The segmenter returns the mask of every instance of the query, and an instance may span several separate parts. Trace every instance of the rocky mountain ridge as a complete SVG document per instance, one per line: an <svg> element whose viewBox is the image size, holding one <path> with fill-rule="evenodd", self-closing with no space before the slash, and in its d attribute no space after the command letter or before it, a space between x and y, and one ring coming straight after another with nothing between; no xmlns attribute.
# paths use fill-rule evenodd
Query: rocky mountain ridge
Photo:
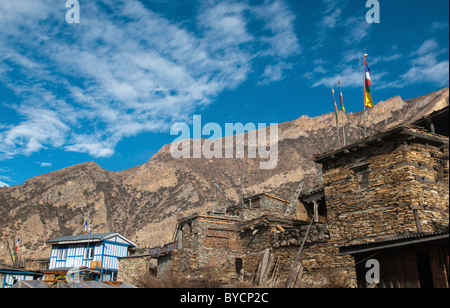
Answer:
<svg viewBox="0 0 450 308"><path fill-rule="evenodd" d="M0 258L8 262L9 255L6 249L6 240L11 243L11 236L21 236L21 255L29 258L48 257L49 247L45 241L59 236L81 234L84 229L83 223L86 218L91 222L95 233L118 231L143 247L160 245L171 239L177 219L198 212L210 210L214 207L215 178L219 182L223 205L233 205L239 203L241 193L238 159L174 159L170 153L170 145L166 145L145 164L119 172L106 171L93 161L73 166L29 179L22 185L0 189ZM312 160L314 154L322 153L338 147L334 124L335 118L334 112L312 118L304 116L292 121L279 124L279 155L277 168L270 170L259 170L259 159L242 158L242 164L244 195L249 196L264 191L289 200L300 180L308 174L316 174L316 167ZM416 98L403 101L399 96L377 104L367 112L368 133L372 134L398 124L411 122L447 106L449 102L449 88ZM361 126L362 112L341 114L345 121L348 144L361 138ZM312 177L311 186L316 181Z"/></svg>

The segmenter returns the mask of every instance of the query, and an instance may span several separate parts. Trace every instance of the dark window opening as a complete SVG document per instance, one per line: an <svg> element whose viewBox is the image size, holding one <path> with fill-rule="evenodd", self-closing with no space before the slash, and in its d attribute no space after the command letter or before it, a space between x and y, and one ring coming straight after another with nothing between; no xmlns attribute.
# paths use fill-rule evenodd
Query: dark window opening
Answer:
<svg viewBox="0 0 450 308"><path fill-rule="evenodd" d="M242 258L236 258L235 261L236 272L239 276L241 274L243 267L243 262Z"/></svg>
<svg viewBox="0 0 450 308"><path fill-rule="evenodd" d="M421 288L434 288L430 258L429 253L426 251L422 252L418 252L417 255L417 262L419 277L420 284Z"/></svg>
<svg viewBox="0 0 450 308"><path fill-rule="evenodd" d="M369 175L370 173L368 164L367 164L353 168L353 170L355 174L357 186L358 189L364 189L369 188Z"/></svg>
<svg viewBox="0 0 450 308"><path fill-rule="evenodd" d="M251 207L252 209L259 208L260 208L260 198L256 198L256 199L251 200Z"/></svg>

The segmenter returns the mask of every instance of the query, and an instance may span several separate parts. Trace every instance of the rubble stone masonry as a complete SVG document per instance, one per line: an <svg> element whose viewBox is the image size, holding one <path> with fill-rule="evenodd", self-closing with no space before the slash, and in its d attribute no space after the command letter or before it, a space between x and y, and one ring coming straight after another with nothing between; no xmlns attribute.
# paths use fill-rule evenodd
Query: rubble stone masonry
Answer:
<svg viewBox="0 0 450 308"><path fill-rule="evenodd" d="M449 216L448 212L449 206L448 193L449 189L448 178L448 144L436 145L427 144L421 140L413 139L406 143L401 136L372 146L367 146L356 152L345 155L324 164L324 185L328 215L329 227L332 240L338 242L343 245L364 243L386 238L390 238L421 231L425 233L444 231L448 226ZM365 175L368 181L363 187L360 182Z"/></svg>
<svg viewBox="0 0 450 308"><path fill-rule="evenodd" d="M399 126L340 149L316 156L315 161L322 166L323 188L317 189L313 201L319 205L319 217L315 219L307 238L306 231L313 214L312 209L300 208L303 203L298 203L295 217L283 217L290 202L263 193L247 199L239 217L223 215L195 215L179 221L178 240L181 245L164 260L158 260L158 267L170 268L172 272L200 278L210 275L215 278L230 281L240 279L251 280L259 275L260 263L269 250L271 263L264 273L269 273L267 278L276 277L280 287L286 279L302 242L306 238L304 249L299 259L303 269L301 280L304 286L332 284L341 279L342 286L357 286L355 264L352 256L340 254L340 248L348 245L363 244L417 234L428 234L448 231L449 221L449 157L447 137L429 133L416 127Z"/></svg>
<svg viewBox="0 0 450 308"><path fill-rule="evenodd" d="M236 230L236 223L239 219L224 216L210 215L197 215L183 221L181 226L182 248L174 257L171 265L173 270L180 272L187 276L197 278L209 275L223 279L237 279L236 266L236 257L240 256L240 244Z"/></svg>
<svg viewBox="0 0 450 308"><path fill-rule="evenodd" d="M308 260L308 254L316 255L316 259L327 263L333 267L349 268L353 262L351 256L338 256L340 246L369 243L377 240L390 239L414 233L430 233L448 230L449 219L448 138L430 134L415 128L404 127L374 139L370 142L357 144L354 148L343 149L341 153L335 153L326 159L321 158L317 161L323 164L323 174L330 238L326 254L317 253L320 245L307 250L303 259Z"/></svg>

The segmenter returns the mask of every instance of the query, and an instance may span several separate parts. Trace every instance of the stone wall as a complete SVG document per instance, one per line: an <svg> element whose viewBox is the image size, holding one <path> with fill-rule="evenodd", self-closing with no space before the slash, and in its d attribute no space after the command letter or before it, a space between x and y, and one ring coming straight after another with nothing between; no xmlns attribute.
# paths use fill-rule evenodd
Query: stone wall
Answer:
<svg viewBox="0 0 450 308"><path fill-rule="evenodd" d="M448 150L438 147L411 141L407 143L397 138L387 142L383 142L381 147L369 146L359 151L325 163L323 173L329 226L332 239L343 244L351 244L369 242L379 239L390 238L416 232L421 228L423 232L430 233L443 230L448 227L448 210L449 206L448 197L448 180L437 181L438 175L434 167L439 158L448 172ZM366 175L367 182L361 183Z"/></svg>
<svg viewBox="0 0 450 308"><path fill-rule="evenodd" d="M374 138L374 143L357 145L354 149L343 150L341 155L332 156L323 162L323 179L326 210L326 219L314 224L299 261L303 268L302 282L306 285L334 285L350 287L356 287L356 275L353 258L348 255L340 255L339 248L346 245L370 243L377 240L390 239L421 232L430 233L448 230L449 213L448 154L448 139L421 132L409 128L408 134L394 134L385 139ZM305 234L307 226L300 226L282 231L277 230L274 224L260 227L256 218L254 226L247 225L240 235L244 254L244 267L247 274L256 270L266 248L270 247L271 251L280 261L279 273L281 283L286 279ZM420 138L410 137L418 132Z"/></svg>
<svg viewBox="0 0 450 308"><path fill-rule="evenodd" d="M288 229L281 231L276 228L276 223L262 226L256 224L252 227L241 231L240 235L241 239L243 252L244 278L251 281L254 277L266 249L270 247L270 251L278 262L278 268L275 268L275 263L269 271L277 271L279 283L279 287L283 286L287 278L302 243L305 237L308 226L304 222L302 226L295 225ZM303 286L307 286L328 285L333 278L344 276L345 286L356 286L356 279L353 279L354 273L353 262L352 258L337 256L339 252L338 247L331 239L327 224L322 223L312 224L309 234L306 238L304 249L299 260L304 269L302 279Z"/></svg>
<svg viewBox="0 0 450 308"><path fill-rule="evenodd" d="M404 128L369 138L317 160L322 166L323 186L303 196L293 217L283 217L290 202L265 194L247 199L245 208L239 210L240 218L221 215L196 215L180 221L181 249L160 260L159 267L169 269L174 273L194 278L210 277L221 280L232 281L243 277L248 281L253 279L263 256L268 248L276 261L269 270L277 273L280 287L284 284L304 238L310 220L315 218L299 261L303 268L302 282L304 286L328 285L351 287L356 287L356 275L353 257L340 254L339 248L348 245L369 243L379 240L395 238L420 232L429 233L448 230L449 214L449 167L448 138L429 134L412 128ZM316 204L317 215L313 215L312 204ZM300 216L304 221L297 221Z"/></svg>
<svg viewBox="0 0 450 308"><path fill-rule="evenodd" d="M421 230L425 233L431 233L448 229L449 215L449 161L448 148L439 148L426 144L412 144L408 146L409 150L407 156L408 161L411 165L410 169L414 178L411 182L411 208L417 210Z"/></svg>
<svg viewBox="0 0 450 308"><path fill-rule="evenodd" d="M240 233L240 238L242 245L243 276L244 280L248 281L252 281L256 273L258 267L258 263L263 256L265 249L271 247L271 240L270 235L274 227L268 226L259 226L251 229L242 230Z"/></svg>
<svg viewBox="0 0 450 308"><path fill-rule="evenodd" d="M354 272L351 268L354 262L350 256L339 256L339 247L352 244L362 244L385 239L390 239L419 232L430 233L448 230L449 215L448 154L448 138L432 135L407 127L406 131L383 139L375 137L374 142L369 144L361 144L338 155L323 161L323 175L329 230L331 238L326 247L314 246L305 251L305 264L314 259L321 260L310 264L313 268L321 262L343 271L349 270L348 280L355 280ZM319 250L327 251L323 255Z"/></svg>
<svg viewBox="0 0 450 308"><path fill-rule="evenodd" d="M262 194L246 199L244 204L245 208L241 211L240 215L242 220L251 220L260 217L264 215L269 215L273 217L284 218L284 215L289 204L289 201L285 200L266 194ZM295 218L294 216L289 218Z"/></svg>
<svg viewBox="0 0 450 308"><path fill-rule="evenodd" d="M148 255L136 255L134 256L125 257L119 259L119 267L117 280L132 284L136 284L142 275L149 273L156 268L158 260Z"/></svg>
<svg viewBox="0 0 450 308"><path fill-rule="evenodd" d="M326 224L319 224L311 227L310 234L306 239L304 249L300 257L299 262L303 267L302 284L303 287L330 285L335 283L336 286L355 287L356 283L355 273L352 259L344 256L337 256L339 252L338 248L334 242L330 240L330 234L328 233ZM306 233L307 225L284 231L278 231L270 226L266 226L257 228L258 232L248 230L241 233L241 237L243 249L244 279L251 282L254 278L265 251L268 247L277 262L273 264L269 271L270 272L276 271L278 278L278 287L282 287L285 283ZM336 277L340 277L342 281L336 285Z"/></svg>
<svg viewBox="0 0 450 308"><path fill-rule="evenodd" d="M236 225L237 219L224 216L204 215L199 215L183 222L181 228L182 244L182 248L172 260L172 267L174 271L182 273L188 277L201 278L207 276L230 280L237 279L238 275L236 271L236 259L241 255L241 248L236 229Z"/></svg>

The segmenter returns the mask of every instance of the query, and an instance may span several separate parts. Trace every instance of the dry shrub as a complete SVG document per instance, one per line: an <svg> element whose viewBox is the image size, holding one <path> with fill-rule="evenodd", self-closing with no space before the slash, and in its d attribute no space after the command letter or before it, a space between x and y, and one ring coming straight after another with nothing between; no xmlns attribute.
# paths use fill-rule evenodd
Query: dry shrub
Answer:
<svg viewBox="0 0 450 308"><path fill-rule="evenodd" d="M326 278L326 283L322 286L320 287L327 288L351 288L351 282L348 278L347 272L339 269L328 268L325 272Z"/></svg>
<svg viewBox="0 0 450 308"><path fill-rule="evenodd" d="M189 281L182 277L177 277L172 274L164 276L166 277L159 278L149 273L145 273L136 279L136 285L140 288L189 288Z"/></svg>
<svg viewBox="0 0 450 308"><path fill-rule="evenodd" d="M223 286L222 282L213 278L211 275L205 275L201 278L188 278L181 275L177 275L171 272L167 274L162 277L157 277L149 273L140 276L136 281L136 286L143 288L218 288Z"/></svg>

